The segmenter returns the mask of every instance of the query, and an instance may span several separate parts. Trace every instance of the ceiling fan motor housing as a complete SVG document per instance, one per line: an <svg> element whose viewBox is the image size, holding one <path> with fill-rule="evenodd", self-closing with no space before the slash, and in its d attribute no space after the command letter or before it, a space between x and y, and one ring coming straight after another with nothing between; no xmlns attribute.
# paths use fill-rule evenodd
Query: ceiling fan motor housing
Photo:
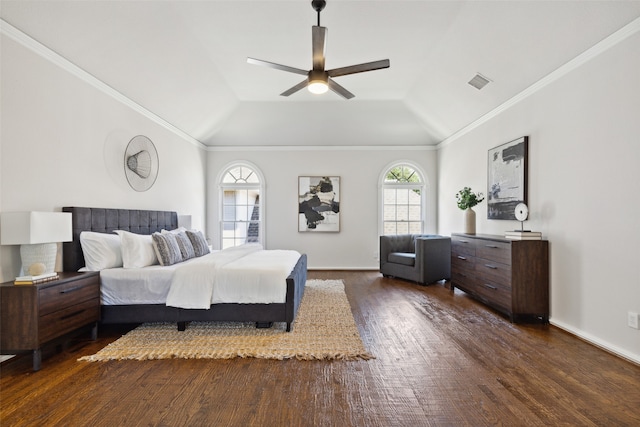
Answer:
<svg viewBox="0 0 640 427"><path fill-rule="evenodd" d="M322 82L327 85L328 79L328 75L327 71L323 70L310 70L308 75L309 83L318 82Z"/></svg>

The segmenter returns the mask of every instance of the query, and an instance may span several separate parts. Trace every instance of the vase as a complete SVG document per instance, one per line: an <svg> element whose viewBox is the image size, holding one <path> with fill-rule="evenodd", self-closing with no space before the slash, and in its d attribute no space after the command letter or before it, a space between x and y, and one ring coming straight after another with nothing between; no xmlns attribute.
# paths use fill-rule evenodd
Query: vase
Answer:
<svg viewBox="0 0 640 427"><path fill-rule="evenodd" d="M476 234L476 215L475 211L471 208L467 208L464 212L465 212L465 233L468 234Z"/></svg>

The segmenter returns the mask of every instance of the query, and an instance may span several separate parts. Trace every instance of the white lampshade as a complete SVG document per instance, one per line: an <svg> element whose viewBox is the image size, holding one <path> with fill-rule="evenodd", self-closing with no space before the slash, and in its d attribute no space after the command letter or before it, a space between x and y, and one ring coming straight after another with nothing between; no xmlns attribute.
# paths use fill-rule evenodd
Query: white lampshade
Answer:
<svg viewBox="0 0 640 427"><path fill-rule="evenodd" d="M55 259L57 251L57 242L66 242L72 240L72 214L65 212L2 212L0 216L0 244L5 245L21 245L22 266L24 274L31 274L29 270L31 266L37 263L44 264L44 273L52 272L55 266Z"/></svg>
<svg viewBox="0 0 640 427"><path fill-rule="evenodd" d="M178 225L179 227L183 227L189 230L192 228L192 219L191 215L178 215Z"/></svg>

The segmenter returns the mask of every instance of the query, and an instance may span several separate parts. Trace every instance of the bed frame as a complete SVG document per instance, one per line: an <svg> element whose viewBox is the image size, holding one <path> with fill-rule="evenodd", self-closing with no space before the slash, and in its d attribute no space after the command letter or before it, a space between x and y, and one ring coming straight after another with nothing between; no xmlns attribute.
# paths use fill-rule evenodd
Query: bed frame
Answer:
<svg viewBox="0 0 640 427"><path fill-rule="evenodd" d="M307 276L307 256L303 253L286 281L286 303L256 304L212 304L210 309L182 309L161 304L139 305L101 305L101 322L106 324L119 323L176 322L179 330L184 330L188 321L228 321L255 322L260 327L268 327L273 322L286 322L286 331L290 331L304 293ZM72 241L63 243L63 271L77 271L85 265L84 257L80 243L80 232L85 231L111 233L115 230L123 230L141 234L151 234L165 229L169 231L178 227L177 213L172 211L164 211L71 207L63 207L63 212L72 212L72 223L73 237Z"/></svg>

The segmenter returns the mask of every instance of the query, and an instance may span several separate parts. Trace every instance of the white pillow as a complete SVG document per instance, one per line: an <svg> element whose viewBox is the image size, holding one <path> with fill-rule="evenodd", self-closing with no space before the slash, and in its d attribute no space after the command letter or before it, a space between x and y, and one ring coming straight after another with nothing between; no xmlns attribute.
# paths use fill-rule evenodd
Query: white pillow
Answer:
<svg viewBox="0 0 640 427"><path fill-rule="evenodd" d="M158 260L153 247L153 244L151 235L142 235L120 230L115 231L120 237L122 252L123 268L139 268L148 266L158 264Z"/></svg>
<svg viewBox="0 0 640 427"><path fill-rule="evenodd" d="M178 228L171 230L162 229L161 232L162 233L164 234L165 233L177 234L182 232L186 232L188 230L184 227L178 227Z"/></svg>
<svg viewBox="0 0 640 427"><path fill-rule="evenodd" d="M120 238L117 234L112 234L84 231L80 233L80 241L85 261L85 267L87 271L99 271L104 269L122 267L123 263Z"/></svg>

